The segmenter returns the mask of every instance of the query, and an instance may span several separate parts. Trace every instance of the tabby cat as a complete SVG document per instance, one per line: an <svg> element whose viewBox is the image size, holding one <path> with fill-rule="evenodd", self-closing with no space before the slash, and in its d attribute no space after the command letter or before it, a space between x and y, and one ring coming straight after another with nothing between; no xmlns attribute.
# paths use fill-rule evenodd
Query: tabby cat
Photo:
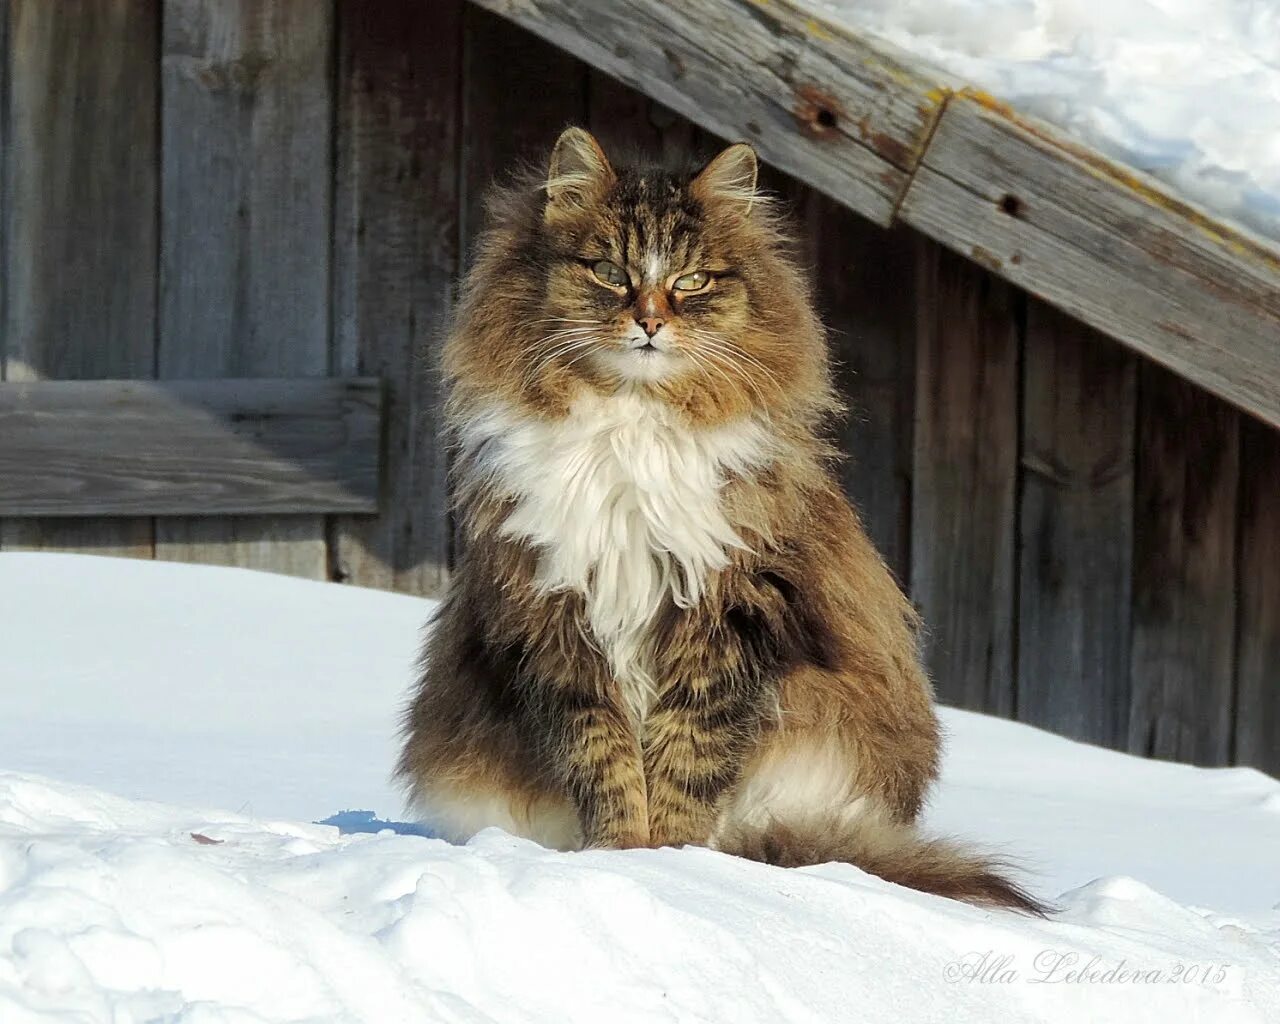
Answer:
<svg viewBox="0 0 1280 1024"><path fill-rule="evenodd" d="M779 219L757 190L757 157L747 144L731 145L695 174L645 166L614 168L590 133L571 127L559 137L546 168L496 195L444 354L448 420L456 445L456 501L465 552L427 642L398 770L423 814L446 836L461 840L489 825L562 849L700 845L784 866L845 860L893 882L979 904L1039 912L1039 905L983 856L916 833L915 822L939 765L939 733L930 686L918 660L916 617L833 478L824 425L836 411L824 334Z"/></svg>

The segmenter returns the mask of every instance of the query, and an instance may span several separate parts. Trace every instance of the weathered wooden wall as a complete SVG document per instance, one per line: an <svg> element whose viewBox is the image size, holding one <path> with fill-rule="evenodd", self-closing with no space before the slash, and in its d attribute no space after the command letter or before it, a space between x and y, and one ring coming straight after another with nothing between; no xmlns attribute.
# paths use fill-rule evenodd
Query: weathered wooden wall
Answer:
<svg viewBox="0 0 1280 1024"><path fill-rule="evenodd" d="M490 180L517 158L536 155L566 122L588 123L608 146L637 142L653 151L716 145L686 121L494 16L456 0L64 0L0 0L0 326L0 379L375 375L384 378L388 404L381 515L0 520L0 548L73 550L230 563L434 595L447 584L453 545L433 361ZM941 698L1134 752L1218 764L1242 761L1280 772L1280 435L920 236L878 228L775 171L768 182L792 204L806 241L852 414L838 434L850 457L840 470L888 561L929 620L928 656Z"/></svg>

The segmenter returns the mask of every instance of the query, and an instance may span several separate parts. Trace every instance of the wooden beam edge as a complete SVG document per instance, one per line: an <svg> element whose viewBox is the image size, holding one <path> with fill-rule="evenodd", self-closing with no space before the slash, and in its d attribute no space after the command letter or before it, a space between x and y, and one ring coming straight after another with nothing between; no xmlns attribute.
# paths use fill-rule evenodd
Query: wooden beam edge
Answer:
<svg viewBox="0 0 1280 1024"><path fill-rule="evenodd" d="M1086 174L1101 192L1135 202L1178 227L1161 235L1166 262L1151 262L1146 269L1160 268L1170 283L1169 293L1178 294L1177 280L1195 279L1204 287L1200 300L1208 318L1217 307L1222 323L1238 322L1237 339L1254 339L1274 331L1275 344L1271 378L1280 382L1280 321L1273 306L1263 306L1203 273L1212 261L1241 268L1253 282L1273 283L1271 290L1280 300L1280 246L1218 218L1142 172L1106 157L1044 122L1022 114L977 89L964 89L950 97L896 214L898 219L1060 308L1272 426L1280 428L1280 388L1269 387L1244 371L1222 372L1220 353L1233 350L1230 332L1196 340L1177 329L1177 310L1140 333L1086 312L1084 303L1074 305L1031 264L995 258L1003 247L997 237L982 234L994 226L978 216L965 223L971 236L963 247L916 209L932 175L939 175L973 196L976 209L990 206L991 200L951 177L945 160L933 156L933 141L939 138L946 118L962 116L965 103L981 108L982 117L995 119L1062 166L1064 174ZM1021 185L1030 185L1002 166L999 176L1003 187L1016 196ZM1061 235L1052 235L1053 242L1096 262L1089 249ZM1020 220L1018 226L1048 237L1041 229ZM1180 335L1176 352L1170 347L1169 333ZM1096 305L1105 307L1107 300L1097 291ZM1194 238L1196 248L1181 237Z"/></svg>
<svg viewBox="0 0 1280 1024"><path fill-rule="evenodd" d="M1239 258L1255 261L1261 271L1274 278L1280 288L1280 243L1262 237L1241 226L1227 221L1193 201L1178 195L1167 185L1146 173L1107 156L1063 131L1033 116L1021 113L983 90L967 86L956 93L957 98L973 103L1049 148L1061 154L1061 159L1086 172L1103 184L1130 195L1184 222L1211 243ZM928 164L927 149L921 163Z"/></svg>

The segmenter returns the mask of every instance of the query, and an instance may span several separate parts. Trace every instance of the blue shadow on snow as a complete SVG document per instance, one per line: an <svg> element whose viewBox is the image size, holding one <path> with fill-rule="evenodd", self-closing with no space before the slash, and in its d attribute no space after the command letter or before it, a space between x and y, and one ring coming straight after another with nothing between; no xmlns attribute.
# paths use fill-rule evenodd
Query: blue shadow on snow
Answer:
<svg viewBox="0 0 1280 1024"><path fill-rule="evenodd" d="M347 810L335 814L316 823L337 827L341 834L374 833L389 830L400 835L410 835L431 838L438 838L428 826L418 823L382 820L376 817L374 812L365 810Z"/></svg>

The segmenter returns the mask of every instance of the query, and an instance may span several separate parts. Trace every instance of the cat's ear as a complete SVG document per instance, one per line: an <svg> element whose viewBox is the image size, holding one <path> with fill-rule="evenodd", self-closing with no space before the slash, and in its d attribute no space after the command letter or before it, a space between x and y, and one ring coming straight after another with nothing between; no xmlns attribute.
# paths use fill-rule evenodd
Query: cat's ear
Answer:
<svg viewBox="0 0 1280 1024"><path fill-rule="evenodd" d="M569 127L559 136L550 156L547 181L545 187L548 200L546 214L549 219L562 210L580 207L593 200L601 198L616 179L615 173L599 144L589 132L577 127Z"/></svg>
<svg viewBox="0 0 1280 1024"><path fill-rule="evenodd" d="M742 203L745 211L757 200L758 159L755 152L751 146L745 143L737 143L728 147L711 160L695 177L691 186L694 195L703 201L724 201Z"/></svg>

